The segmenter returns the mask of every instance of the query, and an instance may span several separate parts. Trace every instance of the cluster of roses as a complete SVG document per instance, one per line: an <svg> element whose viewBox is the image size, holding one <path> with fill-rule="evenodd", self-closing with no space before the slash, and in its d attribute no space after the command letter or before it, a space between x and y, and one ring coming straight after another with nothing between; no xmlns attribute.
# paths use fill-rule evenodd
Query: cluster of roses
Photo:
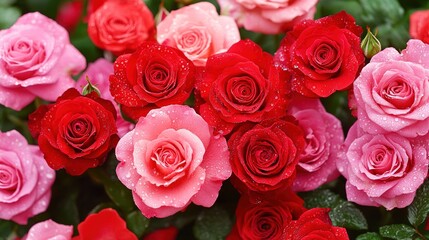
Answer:
<svg viewBox="0 0 429 240"><path fill-rule="evenodd" d="M367 66L360 44L361 27L356 25L353 17L344 12L316 20L302 20L313 16L315 1L310 1L304 6L306 14L299 16L255 8L251 16L259 16L258 22L269 22L271 27L258 30L253 21L236 22L231 16L219 16L212 4L205 2L189 5L163 16L156 26L153 15L141 0L90 1L87 32L95 45L118 56L113 64L103 58L90 65L76 83L69 75L83 71L86 65L84 57L69 43L67 32L53 21L38 13L30 13L23 16L10 28L0 32L0 42L5 43L0 52L0 104L18 111L38 97L55 103L41 106L29 116L29 129L40 147L30 146L16 130L1 134L0 149L0 194L1 218L25 224L28 218L46 210L50 200L50 188L55 178L55 170L64 168L70 175L80 175L89 169L102 165L112 148L119 162L116 169L117 177L132 193L135 204L146 217L166 217L185 210L191 203L210 208L217 199L223 180L230 179L241 195L236 212L236 222L228 239L300 239L313 234L330 239L348 239L346 229L332 226L326 209L304 209L302 200L294 192L313 190L343 174L347 179L347 198L362 205L383 206L389 209L408 206L426 177L428 169L429 93L428 69L429 63L425 56L429 46L417 40L411 40L401 55L393 49L386 49L372 58ZM326 111L318 98L352 87L350 106L357 111L357 122L348 133L345 144L341 122ZM274 33L290 29L273 57L254 42L240 39L237 23L251 30ZM240 19L246 6L237 6L238 2L223 0L219 4L238 10L230 15ZM135 126L122 118L121 113L135 122Z"/></svg>

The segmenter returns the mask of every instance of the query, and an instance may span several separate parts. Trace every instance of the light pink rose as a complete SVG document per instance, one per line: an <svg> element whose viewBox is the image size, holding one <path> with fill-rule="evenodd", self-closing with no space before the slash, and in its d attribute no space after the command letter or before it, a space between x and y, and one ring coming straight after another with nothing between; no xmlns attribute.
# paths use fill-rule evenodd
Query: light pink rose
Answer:
<svg viewBox="0 0 429 240"><path fill-rule="evenodd" d="M338 159L337 164L338 169L347 180L346 185L346 189L347 199L360 205L373 206L383 206L389 210L396 208L403 208L411 204L419 187L424 181L428 172L428 141L422 142L407 139L397 133L375 134L364 133L359 127L359 121L350 129L345 142L346 151L346 159Z"/></svg>
<svg viewBox="0 0 429 240"><path fill-rule="evenodd" d="M296 0L292 1L288 0L218 0L221 7L222 14L232 16L236 21L239 27L243 27L248 30L268 34L277 34L291 29L295 23L299 22L306 19L312 19L316 10L316 5L319 0Z"/></svg>
<svg viewBox="0 0 429 240"><path fill-rule="evenodd" d="M35 12L26 14L20 17L14 25L8 29L0 31L0 103L15 110L20 110L35 99L36 96L49 101L54 101L67 89L73 87L75 83L69 75L77 73L85 68L86 61L83 55L74 47L70 43L68 34L66 30L55 22L39 13Z"/></svg>
<svg viewBox="0 0 429 240"><path fill-rule="evenodd" d="M419 40L409 40L407 48L400 53L392 48L388 48L380 52L371 59L371 62L364 67L360 75L354 83L354 92L356 100L358 117L361 126L364 131L372 134L379 133L395 132L406 137L413 137L425 135L429 132L429 59L427 55L429 51L429 45L425 44Z"/></svg>
<svg viewBox="0 0 429 240"><path fill-rule="evenodd" d="M300 127L304 130L305 134L306 145L304 151L301 155L297 168L297 174L293 186L293 191L308 191L313 190L325 183L329 182L335 179L340 175L336 166L336 160L342 151L341 145L343 144L344 138L341 123L336 117L326 111L319 99L312 99L301 97L295 97L290 103L288 112L298 120Z"/></svg>
<svg viewBox="0 0 429 240"><path fill-rule="evenodd" d="M133 124L123 119L121 113L120 109L118 105L111 94L109 88L109 78L110 74L113 74L113 64L105 59L101 58L95 61L94 63L90 63L86 70L81 76L77 82L76 87L81 93L83 89L87 84L86 76L90 80L91 84L97 88L100 92L101 98L108 100L112 102L116 110L117 116L116 120L116 124L118 131L118 136L121 137L131 130L134 126Z"/></svg>
<svg viewBox="0 0 429 240"><path fill-rule="evenodd" d="M240 40L240 35L234 19L228 16L219 16L214 5L208 2L200 2L179 9L171 12L167 17L160 22L157 27L157 39L159 43L174 47L180 50L197 66L204 66L208 57L214 54L225 51L233 44Z"/></svg>
<svg viewBox="0 0 429 240"><path fill-rule="evenodd" d="M166 217L183 210L191 203L207 207L212 206L216 200L223 181L230 177L232 172L229 160L229 153L226 141L224 137L213 135L213 130L191 107L180 105L171 105L158 109L151 110L146 117L140 118L135 128L120 139L116 149L116 155L119 162L116 171L119 179L126 187L132 190L135 203L146 217Z"/></svg>
<svg viewBox="0 0 429 240"><path fill-rule="evenodd" d="M45 221L41 222L38 223L32 226L27 234L21 239L24 240L70 240L72 239L73 231L73 226L71 225L65 225L57 223L49 219Z"/></svg>
<svg viewBox="0 0 429 240"><path fill-rule="evenodd" d="M48 206L51 196L51 187L55 179L55 171L48 167L47 163L43 158L38 146L29 145L26 140L19 132L14 130L4 133L0 133L0 219L11 220L19 224L26 224L29 218L46 210Z"/></svg>

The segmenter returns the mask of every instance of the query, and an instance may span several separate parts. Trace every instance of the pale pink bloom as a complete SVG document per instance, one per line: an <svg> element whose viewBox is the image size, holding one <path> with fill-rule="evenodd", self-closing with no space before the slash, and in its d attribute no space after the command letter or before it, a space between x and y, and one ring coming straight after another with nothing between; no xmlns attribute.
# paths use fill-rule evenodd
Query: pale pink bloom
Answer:
<svg viewBox="0 0 429 240"><path fill-rule="evenodd" d="M294 0L296 1L284 0L275 1L271 0L218 0L221 7L221 12L226 15L232 16L236 21L239 27L243 27L248 30L268 34L277 34L291 29L295 23L299 22L306 19L313 19L318 0Z"/></svg>
<svg viewBox="0 0 429 240"><path fill-rule="evenodd" d="M20 17L14 25L8 29L0 31L0 103L15 110L20 110L34 100L36 96L49 101L54 101L67 89L73 87L75 83L70 75L78 73L85 68L86 61L83 55L70 43L68 34L66 30L54 21L37 12L26 14Z"/></svg>
<svg viewBox="0 0 429 240"><path fill-rule="evenodd" d="M319 99L312 99L301 97L296 97L290 104L288 112L295 117L298 121L305 134L306 145L304 151L301 155L297 168L297 174L293 186L293 191L308 191L316 189L323 184L331 181L335 179L340 175L336 166L336 160L342 151L341 145L343 144L344 138L341 123L336 117L326 111Z"/></svg>
<svg viewBox="0 0 429 240"><path fill-rule="evenodd" d="M360 205L371 206L382 206L389 210L396 208L403 208L411 204L419 187L424 181L428 172L428 141L416 141L416 139L410 140L396 133L376 134L369 134L362 131L359 127L359 121L350 129L345 141L346 153L345 158L339 158L337 162L338 169L347 180L346 185L346 189L347 199Z"/></svg>
<svg viewBox="0 0 429 240"><path fill-rule="evenodd" d="M198 2L171 12L167 17L160 22L157 27L157 39L159 43L174 47L180 50L197 66L204 66L208 57L217 53L224 52L233 44L240 40L240 35L234 19L228 16L219 16L214 5L208 2Z"/></svg>
<svg viewBox="0 0 429 240"><path fill-rule="evenodd" d="M49 219L49 220L44 221L36 224L31 227L29 231L22 239L23 240L70 240L72 239L73 231L73 226L71 225L65 225L57 223Z"/></svg>
<svg viewBox="0 0 429 240"><path fill-rule="evenodd" d="M225 138L221 136L214 136L212 128L190 107L181 105L170 105L159 109L151 110L146 117L140 118L134 129L121 138L116 148L116 155L119 162L116 171L119 179L126 187L132 190L135 203L146 217L166 217L186 209L188 205L192 203L206 207L211 207L216 200L223 181L231 176L231 167L229 161L229 152Z"/></svg>
<svg viewBox="0 0 429 240"><path fill-rule="evenodd" d="M13 130L5 133L0 133L0 219L11 220L19 224L26 224L28 219L46 210L48 206L51 196L51 187L55 179L55 171L48 166L42 155L38 146L29 145L26 140L19 132Z"/></svg>
<svg viewBox="0 0 429 240"><path fill-rule="evenodd" d="M406 48L400 53L393 48L387 48L375 55L371 60L371 62L364 67L360 75L354 82L354 93L356 100L358 117L361 126L364 131L372 134L379 133L395 132L406 137L415 137L425 135L429 132L429 58L426 56L429 51L429 45L425 44L419 40L409 40Z"/></svg>
<svg viewBox="0 0 429 240"><path fill-rule="evenodd" d="M113 72L113 64L105 59L101 58L90 64L86 70L81 76L77 82L76 87L81 93L82 90L88 83L86 79L88 77L92 85L96 87L100 92L101 98L111 101L113 104L117 113L116 125L118 130L118 136L121 137L131 130L134 126L133 124L123 119L121 113L120 109L118 105L111 94L109 88L110 83L109 81L109 77Z"/></svg>

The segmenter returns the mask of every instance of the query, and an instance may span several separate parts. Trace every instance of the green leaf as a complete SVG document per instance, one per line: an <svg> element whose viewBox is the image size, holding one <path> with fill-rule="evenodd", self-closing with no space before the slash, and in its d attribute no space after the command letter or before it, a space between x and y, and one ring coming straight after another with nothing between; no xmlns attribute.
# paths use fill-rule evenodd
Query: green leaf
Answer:
<svg viewBox="0 0 429 240"><path fill-rule="evenodd" d="M127 215L126 220L128 229L129 229L136 234L139 239L143 234L147 228L149 224L149 219L148 219L142 215L140 211L134 211Z"/></svg>
<svg viewBox="0 0 429 240"><path fill-rule="evenodd" d="M305 193L302 194L302 198L303 198L305 202L305 206L308 208L314 208L318 207L325 208L332 208L338 205L343 201L338 194L333 193L333 192L328 189L319 189L314 191Z"/></svg>
<svg viewBox="0 0 429 240"><path fill-rule="evenodd" d="M224 239L228 235L231 230L232 222L227 213L224 209L217 206L207 209L203 210L197 218L193 229L194 235L196 239L203 240L219 240Z"/></svg>
<svg viewBox="0 0 429 240"><path fill-rule="evenodd" d="M8 28L14 24L17 19L21 16L21 11L17 8L13 7L9 7L1 6L0 4L0 29L4 29Z"/></svg>
<svg viewBox="0 0 429 240"><path fill-rule="evenodd" d="M329 213L333 225L347 228L348 229L362 230L368 228L367 222L364 216L361 211L350 202L345 201L340 204L334 207Z"/></svg>
<svg viewBox="0 0 429 240"><path fill-rule="evenodd" d="M407 208L408 214L407 216L409 221L412 225L416 227L422 224L425 220L429 212L429 180L426 180L424 184L418 189L415 197L414 200L411 205Z"/></svg>
<svg viewBox="0 0 429 240"><path fill-rule="evenodd" d="M404 14L404 10L398 2L397 0L359 0L363 10L362 18L364 22L368 25L376 26L384 23L388 23L393 24L400 20Z"/></svg>
<svg viewBox="0 0 429 240"><path fill-rule="evenodd" d="M367 232L369 233L362 234L357 237L356 240L380 240L384 239L377 233L373 232Z"/></svg>
<svg viewBox="0 0 429 240"><path fill-rule="evenodd" d="M400 240L413 240L412 236L415 234L415 230L410 226L402 224L392 224L394 225L389 225L380 227L379 231L381 235L381 236L393 239Z"/></svg>
<svg viewBox="0 0 429 240"><path fill-rule="evenodd" d="M11 235L13 231L13 227L16 225L13 222L4 220L0 220L0 239L7 239L7 237Z"/></svg>
<svg viewBox="0 0 429 240"><path fill-rule="evenodd" d="M121 182L117 181L113 181L109 182L105 182L105 190L110 199L120 208L126 213L131 212L134 208L134 202L132 196L131 191L122 184Z"/></svg>
<svg viewBox="0 0 429 240"><path fill-rule="evenodd" d="M353 0L320 0L317 6L317 11L315 16L315 20L316 19L337 13L343 10L352 15L355 19L357 23L357 24L362 26L363 21L361 20L362 12L362 7L357 1Z"/></svg>

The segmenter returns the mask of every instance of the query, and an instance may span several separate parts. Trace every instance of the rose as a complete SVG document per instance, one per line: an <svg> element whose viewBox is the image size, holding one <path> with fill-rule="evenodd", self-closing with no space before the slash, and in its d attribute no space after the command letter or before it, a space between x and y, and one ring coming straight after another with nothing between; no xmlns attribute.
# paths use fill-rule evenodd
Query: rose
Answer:
<svg viewBox="0 0 429 240"><path fill-rule="evenodd" d="M36 224L32 226L28 232L22 239L23 240L70 240L72 239L73 231L73 226L69 225L65 225L59 224L50 219L45 221Z"/></svg>
<svg viewBox="0 0 429 240"><path fill-rule="evenodd" d="M177 239L177 234L178 236L179 231L176 227L172 226L170 227L164 228L156 230L144 236L143 240L173 240Z"/></svg>
<svg viewBox="0 0 429 240"><path fill-rule="evenodd" d="M110 51L117 55L127 52L132 52L138 48L144 41L154 39L155 31L154 19L152 14L142 0L108 0L93 13L89 16L88 27L88 34L93 43L99 48Z"/></svg>
<svg viewBox="0 0 429 240"><path fill-rule="evenodd" d="M0 133L0 210L0 219L11 220L19 224L26 224L28 219L46 210L48 206L51 196L51 187L55 179L55 171L49 168L44 160L38 146L29 145L26 140L19 132L13 130L5 133Z"/></svg>
<svg viewBox="0 0 429 240"><path fill-rule="evenodd" d="M236 221L231 232L226 239L231 240L266 239L286 239L284 230L289 224L293 220L297 219L306 210L303 206L304 201L297 196L293 191L281 191L268 195L261 195L254 199L244 195L239 200L236 211Z"/></svg>
<svg viewBox="0 0 429 240"><path fill-rule="evenodd" d="M409 32L412 38L415 38L420 40L426 43L429 43L429 33L428 29L429 25L429 10L420 10L422 11L417 11L413 12L410 16L410 21Z"/></svg>
<svg viewBox="0 0 429 240"><path fill-rule="evenodd" d="M323 239L348 240L349 238L347 232L345 228L332 226L332 224L328 214L329 209L323 208L314 208L309 210L308 210L301 215L298 220L290 222L290 223L286 228L286 239L291 240Z"/></svg>
<svg viewBox="0 0 429 240"><path fill-rule="evenodd" d="M341 122L334 116L326 111L321 103L319 99L311 99L297 96L292 99L287 112L296 118L300 127L304 130L305 140L306 144L304 150L300 155L297 170L296 178L293 184L294 191L308 191L316 189L323 184L331 181L335 179L339 176L336 166L336 160L343 151L341 147L344 140Z"/></svg>
<svg viewBox="0 0 429 240"><path fill-rule="evenodd" d="M124 120L121 115L121 113L118 104L114 100L113 96L110 94L109 85L109 77L113 72L113 64L110 62L102 58L101 58L90 64L87 69L81 76L77 82L76 86L78 90L82 91L84 87L88 84L87 79L88 78L92 84L99 90L101 98L111 101L113 104L117 113L116 120L116 124L118 132L118 136L121 137L131 130L133 128L133 124Z"/></svg>
<svg viewBox="0 0 429 240"><path fill-rule="evenodd" d="M183 53L176 49L168 46L160 45L154 42L146 42L136 51L132 54L121 55L115 62L114 69L114 74L110 78L110 89L111 93L115 99L121 106L122 111L128 116L136 121L140 116L144 116L152 109L172 104L182 104L190 95L193 89L195 78L195 74L194 66L191 61L184 56Z"/></svg>
<svg viewBox="0 0 429 240"><path fill-rule="evenodd" d="M201 2L190 5L171 12L169 15L158 24L157 28L158 36L157 34L158 42L170 46L177 48L183 52L196 66L204 66L208 57L216 53L224 52L234 43L240 40L240 36L237 25L231 17L227 16L219 16L214 5L207 2Z"/></svg>
<svg viewBox="0 0 429 240"><path fill-rule="evenodd" d="M365 66L360 75L356 80L354 84L354 93L356 100L358 118L364 131L374 134L377 133L396 132L403 136L410 137L422 136L427 134L429 130L429 62L425 52L429 50L429 46L418 40L409 40L407 44L407 48L399 54L394 48L386 48L372 58L370 63Z"/></svg>
<svg viewBox="0 0 429 240"><path fill-rule="evenodd" d="M316 20L307 20L295 25L292 31L287 33L275 55L275 62L284 69L292 73L292 77L291 81L293 90L307 97L327 97L337 90L343 90L349 87L353 82L366 61L360 46L360 36L362 32L362 28L356 24L354 18L342 10L342 12Z"/></svg>
<svg viewBox="0 0 429 240"><path fill-rule="evenodd" d="M80 234L72 239L75 240L79 240L102 239L115 239L134 240L138 239L133 232L127 229L126 223L113 208L106 208L97 213L94 213L87 216L85 220L80 223L77 228L79 233Z"/></svg>
<svg viewBox="0 0 429 240"><path fill-rule="evenodd" d="M58 11L56 18L56 22L60 25L64 27L68 32L73 32L80 21L83 10L83 1L81 0L72 0L74 1L66 2L62 3L59 8Z"/></svg>
<svg viewBox="0 0 429 240"><path fill-rule="evenodd" d="M231 168L228 160L229 154L225 138L213 135L212 130L204 120L190 107L179 105L170 105L157 109L151 110L146 117L142 117L137 123L135 128L120 140L116 149L116 155L119 162L116 170L118 178L127 188L131 189L135 203L146 217L166 217L183 210L192 202L198 205L209 207L213 205L216 199L223 180L227 179L231 174Z"/></svg>
<svg viewBox="0 0 429 240"><path fill-rule="evenodd" d="M115 124L116 111L113 106L109 101L102 99L94 92L83 97L76 89L72 88L64 93L55 103L48 106L40 107L33 113L29 115L29 128L33 135L37 140L46 161L50 167L56 170L63 168L71 175L80 175L89 168L97 167L103 163L108 152L115 146L118 141L117 130Z"/></svg>
<svg viewBox="0 0 429 240"><path fill-rule="evenodd" d="M230 15L234 17L240 27L244 26L246 30L268 34L276 34L284 32L292 28L293 25L305 19L312 19L316 10L315 6L318 1L314 0L277 1L268 0L218 0L221 7L221 11L226 15Z"/></svg>
<svg viewBox="0 0 429 240"><path fill-rule="evenodd" d="M372 206L383 206L389 210L396 208L402 208L408 206L412 202L417 190L427 176L428 168L428 143L427 139L422 144L417 141L411 141L395 133L379 134L366 134L358 127L362 124L360 120L350 129L345 142L346 152L346 159L338 159L337 164L339 170L347 180L346 187L347 199L361 205Z"/></svg>
<svg viewBox="0 0 429 240"><path fill-rule="evenodd" d="M75 83L69 75L77 73L85 68L85 58L70 44L67 31L52 20L38 13L29 13L20 17L12 27L0 31L0 103L15 110L20 110L34 100L36 96L52 102L67 89L74 86Z"/></svg>
<svg viewBox="0 0 429 240"><path fill-rule="evenodd" d="M220 134L227 134L231 132L234 127L247 121L254 122L259 122L265 119L276 118L285 115L288 89L285 80L277 68L273 64L271 55L262 51L261 47L249 40L243 40L231 46L227 52L214 55L209 58L206 65L205 72L201 78L197 80L196 89L196 107L205 120Z"/></svg>
<svg viewBox="0 0 429 240"><path fill-rule="evenodd" d="M292 185L296 171L296 166L305 144L303 132L293 119L284 119L280 120L267 120L257 124L248 124L241 127L233 132L227 144L231 150L231 155L230 159L232 170L234 174L234 185L242 192L246 192L247 189L258 192L276 190L276 189L289 187Z"/></svg>

